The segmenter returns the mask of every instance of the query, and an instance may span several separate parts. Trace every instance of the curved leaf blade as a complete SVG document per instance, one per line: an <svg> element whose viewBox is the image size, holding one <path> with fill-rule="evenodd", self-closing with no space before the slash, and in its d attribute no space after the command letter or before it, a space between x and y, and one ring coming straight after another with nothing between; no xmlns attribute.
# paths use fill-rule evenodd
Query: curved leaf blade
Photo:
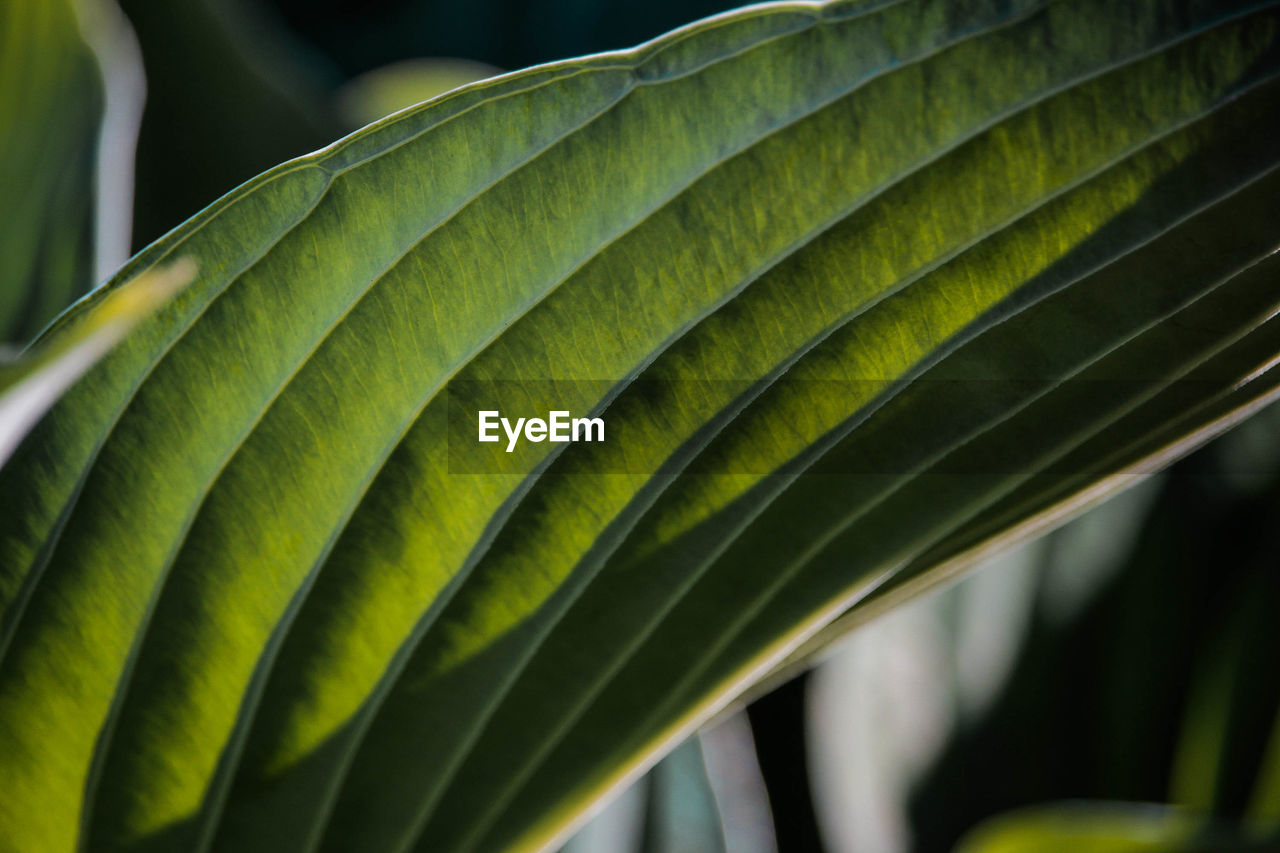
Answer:
<svg viewBox="0 0 1280 853"><path fill-rule="evenodd" d="M900 0L872 6L780 4L711 20L629 52L552 65L478 84L397 116L252 181L141 254L122 277L183 252L201 261L201 277L52 409L0 474L0 757L7 781L0 831L33 846L283 849L526 847L560 836L593 797L655 757L849 605L922 577L963 550L1112 480L1118 470L1272 392L1276 248L1277 13L1270 4L952 3ZM607 442L493 453L474 442L477 407L530 414L559 409L607 414Z"/></svg>

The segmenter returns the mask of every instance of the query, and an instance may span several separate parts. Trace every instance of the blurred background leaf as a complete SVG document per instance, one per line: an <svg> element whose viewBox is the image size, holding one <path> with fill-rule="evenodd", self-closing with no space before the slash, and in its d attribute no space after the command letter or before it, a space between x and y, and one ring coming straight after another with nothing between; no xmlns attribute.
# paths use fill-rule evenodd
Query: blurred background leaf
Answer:
<svg viewBox="0 0 1280 853"><path fill-rule="evenodd" d="M1275 848L1266 842L1249 839L1229 829L1210 824L1177 808L1110 802L1071 802L1025 809L988 821L971 833L957 850L961 853L1231 853L1261 852Z"/></svg>
<svg viewBox="0 0 1280 853"><path fill-rule="evenodd" d="M92 310L76 318L74 327L60 336L54 345L34 347L15 360L0 359L0 466L4 463L27 431L60 395L139 322L170 298L194 277L195 266L188 258L166 267L147 272L113 291Z"/></svg>
<svg viewBox="0 0 1280 853"><path fill-rule="evenodd" d="M337 95L340 114L349 127L357 128L414 104L424 101L465 84L501 73L496 67L474 61L453 59L421 59L401 61L363 74L343 86Z"/></svg>
<svg viewBox="0 0 1280 853"><path fill-rule="evenodd" d="M77 11L71 0L8 0L0 5L0 223L0 344L23 344L90 285L93 274L93 187L99 128L104 108L102 78L94 53L82 37Z"/></svg>
<svg viewBox="0 0 1280 853"><path fill-rule="evenodd" d="M1272 445L1280 420L1274 407L1244 429L1175 466L1161 481L1159 491L1123 564L1084 607L1064 619L1055 613L1061 592L1042 582L1034 614L1012 675L984 713L960 725L912 797L912 824L917 850L947 850L976 822L1004 810L1049 800L1084 799L1172 803L1207 816L1239 820L1265 804L1250 805L1280 705L1280 635L1273 620L1280 597L1280 532L1275 523L1280 507L1280 488L1269 473L1275 453L1267 447L1248 449L1265 431ZM1045 539L1042 565L1057 571L1090 572L1088 552L1071 547L1070 527ZM1102 517L1118 509L1109 503L1094 512Z"/></svg>

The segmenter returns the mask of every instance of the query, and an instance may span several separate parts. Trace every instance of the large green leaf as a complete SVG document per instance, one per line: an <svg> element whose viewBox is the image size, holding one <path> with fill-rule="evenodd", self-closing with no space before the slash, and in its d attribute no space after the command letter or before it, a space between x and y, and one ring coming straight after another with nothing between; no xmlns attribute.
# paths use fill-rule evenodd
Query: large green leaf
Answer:
<svg viewBox="0 0 1280 853"><path fill-rule="evenodd" d="M1277 10L1267 3L889 1L883 4L777 4L703 22L635 50L542 67L465 88L258 177L146 250L120 274L128 277L180 252L200 262L200 278L91 373L36 428L0 475L0 779L0 833L21 848L455 849L539 846L562 836L597 797L639 771L855 602L926 582L994 540L1052 520L1209 435L1275 391L1279 195ZM477 409L531 417L555 409L605 414L604 443L495 445L476 442Z"/></svg>
<svg viewBox="0 0 1280 853"><path fill-rule="evenodd" d="M94 55L82 38L72 0L12 0L0 6L0 160L0 324L0 343L24 343L91 284L93 271L92 226L94 164L98 130L103 108L102 82Z"/></svg>

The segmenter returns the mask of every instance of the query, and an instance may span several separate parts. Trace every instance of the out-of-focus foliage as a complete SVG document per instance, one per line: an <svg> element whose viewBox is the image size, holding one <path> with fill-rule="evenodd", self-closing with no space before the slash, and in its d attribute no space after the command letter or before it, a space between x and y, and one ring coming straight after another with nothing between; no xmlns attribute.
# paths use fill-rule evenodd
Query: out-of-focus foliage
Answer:
<svg viewBox="0 0 1280 853"><path fill-rule="evenodd" d="M1054 623L1077 611L1122 564L1160 482L1158 478L1137 485L1046 536L1017 547L986 562L958 584L902 606L860 628L811 674L805 723L814 775L814 791L824 837L831 849L888 853L910 850L909 798L912 788L945 745L949 736L984 712L1013 670L1034 612Z"/></svg>
<svg viewBox="0 0 1280 853"><path fill-rule="evenodd" d="M973 831L956 849L956 853L1269 853L1277 849L1277 839L1253 836L1234 827L1217 824L1184 810L1147 804L1085 801L1029 808L991 820Z"/></svg>
<svg viewBox="0 0 1280 853"><path fill-rule="evenodd" d="M363 126L399 110L424 101L468 83L494 76L502 72L495 67L473 61L452 59L422 59L403 61L368 72L347 83L337 94L339 106L343 119L353 127Z"/></svg>
<svg viewBox="0 0 1280 853"><path fill-rule="evenodd" d="M26 432L69 386L85 372L142 319L159 307L192 279L195 269L190 261L182 260L169 267L152 270L117 288L91 311L83 312L53 335L54 344L38 345L14 361L0 360L0 466L4 463Z"/></svg>
<svg viewBox="0 0 1280 853"><path fill-rule="evenodd" d="M23 344L91 284L93 265L93 213L95 160L103 101L102 80L92 51L83 39L73 0L6 0L0 4L0 344Z"/></svg>
<svg viewBox="0 0 1280 853"><path fill-rule="evenodd" d="M1113 806L1074 806L1060 815L1048 807L992 824L991 849L1012 849L1016 839L1036 838L1066 850L1072 842L1064 826L1094 832L1108 826L1113 843L1149 834L1161 841L1157 849L1199 849L1196 844L1262 844L1280 830L1280 750L1280 678L1280 636L1273 617L1280 607L1280 527L1280 484L1275 463L1280 411L1274 408L1206 450L1177 465L1165 478L1136 544L1114 577L1085 607L1064 621L1055 612L1055 594L1042 584L1037 609L1014 673L986 711L961 727L915 794L913 829L919 851L946 851L975 824L1002 811L1058 800L1112 800ZM1072 548L1054 549L1051 535L1044 557L1058 569L1088 571L1087 556ZM1171 803L1179 811L1126 810L1125 802Z"/></svg>
<svg viewBox="0 0 1280 853"><path fill-rule="evenodd" d="M696 737L690 739L667 756L648 776L646 811L641 847L643 853L717 853L725 850L724 833L703 758L700 740Z"/></svg>
<svg viewBox="0 0 1280 853"><path fill-rule="evenodd" d="M614 799L562 848L563 853L668 853L724 850L730 853L778 853L773 826L779 800L764 785L752 737L753 726L744 714L735 714L705 729L672 752ZM790 726L787 733L794 743L803 737L801 727Z"/></svg>

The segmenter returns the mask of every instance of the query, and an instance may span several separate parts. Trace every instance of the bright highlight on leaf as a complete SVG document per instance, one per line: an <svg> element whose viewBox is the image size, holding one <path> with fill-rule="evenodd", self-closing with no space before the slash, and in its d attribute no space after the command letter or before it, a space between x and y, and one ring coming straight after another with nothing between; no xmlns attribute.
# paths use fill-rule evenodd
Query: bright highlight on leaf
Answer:
<svg viewBox="0 0 1280 853"><path fill-rule="evenodd" d="M67 321L68 327L59 330L50 344L37 343L32 351L10 363L0 362L0 464L8 458L27 431L62 393L133 328L194 278L196 265L188 259L182 259L169 266L148 271L114 290L90 310L84 311Z"/></svg>
<svg viewBox="0 0 1280 853"><path fill-rule="evenodd" d="M633 50L548 65L478 83L398 114L245 184L141 253L115 279L121 283L185 255L200 263L200 278L139 327L49 411L0 474L0 835L23 849L532 850L561 840L592 803L654 761L843 615L931 583L993 544L1054 522L1196 444L1276 395L1280 256L1280 8L1270 3L1175 0L889 0L879 3L773 3L694 24ZM604 418L605 442L477 442L477 412ZM112 283L62 318L47 342L55 347L122 286Z"/></svg>

